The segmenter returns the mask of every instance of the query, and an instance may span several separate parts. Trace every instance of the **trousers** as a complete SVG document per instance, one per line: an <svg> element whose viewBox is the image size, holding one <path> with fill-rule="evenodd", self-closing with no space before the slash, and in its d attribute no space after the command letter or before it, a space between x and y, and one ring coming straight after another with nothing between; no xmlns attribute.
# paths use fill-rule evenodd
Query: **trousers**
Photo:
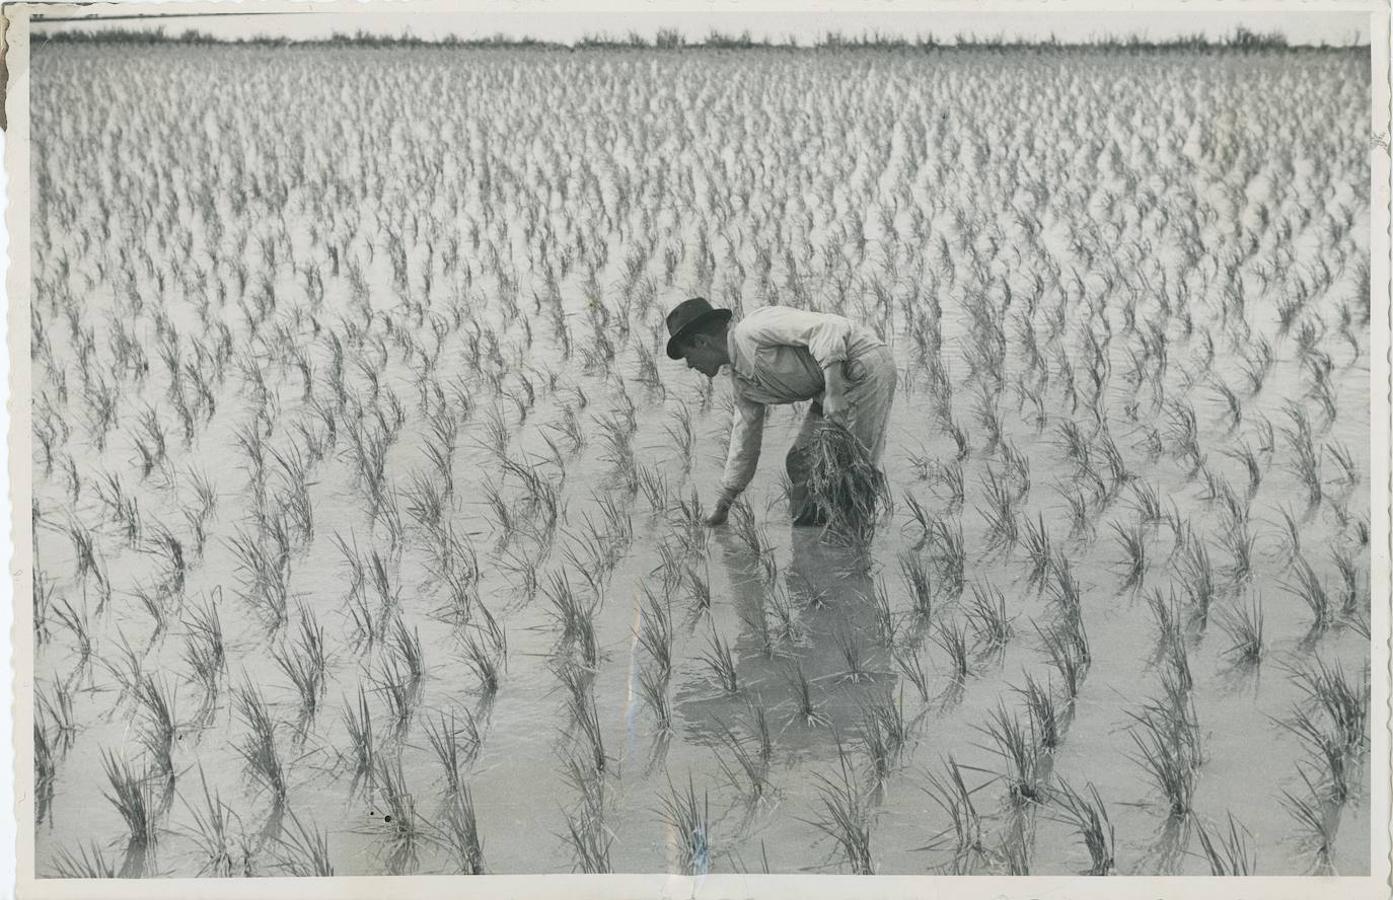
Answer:
<svg viewBox="0 0 1393 900"><path fill-rule="evenodd" d="M868 451L872 463L878 467L884 451L889 418L898 378L893 356L888 347L876 346L851 357L844 362L845 396L845 415L843 423ZM817 428L825 419L820 401L813 401L786 458L786 469L791 483L790 509L795 525L825 525L825 513L812 501L807 486L810 467L807 452Z"/></svg>

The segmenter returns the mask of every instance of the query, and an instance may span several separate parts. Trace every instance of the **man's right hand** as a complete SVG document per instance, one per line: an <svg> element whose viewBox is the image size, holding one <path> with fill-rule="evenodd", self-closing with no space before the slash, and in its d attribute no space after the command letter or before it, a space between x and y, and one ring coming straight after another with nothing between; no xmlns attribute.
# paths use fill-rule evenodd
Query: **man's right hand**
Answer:
<svg viewBox="0 0 1393 900"><path fill-rule="evenodd" d="M717 502L711 513L704 520L705 525L713 527L723 525L727 521L728 515L731 505L731 500L725 497L721 497Z"/></svg>

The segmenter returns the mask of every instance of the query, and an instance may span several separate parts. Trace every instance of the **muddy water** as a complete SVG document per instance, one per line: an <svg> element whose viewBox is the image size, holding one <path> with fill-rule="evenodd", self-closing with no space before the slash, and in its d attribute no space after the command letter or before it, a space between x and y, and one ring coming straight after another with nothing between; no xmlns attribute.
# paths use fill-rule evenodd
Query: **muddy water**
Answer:
<svg viewBox="0 0 1393 900"><path fill-rule="evenodd" d="M663 304L638 314L609 371L568 360L535 313L528 362L585 391L587 443L555 464L544 440L576 395L544 384L525 418L474 374L463 331L448 335L437 372L465 375L476 407L461 428L448 519L480 553L479 598L507 630L508 661L498 694L483 700L454 625L434 615L444 595L430 575L430 536L406 515L403 548L390 564L404 623L420 635L426 674L410 728L392 737L382 691L383 651L355 646L344 557L331 538L387 552L388 534L369 517L345 456L330 456L312 470L315 539L292 557L290 591L325 627L329 653L322 709L300 729L296 694L269 651L294 632L271 632L239 596L244 581L229 543L252 509L234 434L257 414L233 376L192 448L170 439L170 480L142 479L129 442L116 433L102 454L77 430L67 449L87 485L74 503L59 475L35 478L35 497L46 523L75 518L94 528L114 590L104 605L90 579L79 579L67 534L39 525L35 565L73 606L90 610L95 658L78 666L75 636L52 620L35 660L38 685L68 684L78 731L57 759L51 807L37 830L37 871L54 873L56 855L94 841L119 860L126 827L104 794L103 749L141 765L141 716L116 675L123 642L177 691L176 789L166 797L150 874L195 875L205 863L191 832L202 800L200 772L234 812L238 874L277 872L276 815L237 754L248 730L225 689L205 719L182 650L187 627L177 617L162 636L131 592L160 578L152 555L126 545L90 487L107 471L138 492L142 521L182 528L190 464L208 472L220 496L205 555L190 568L181 603L214 597L226 629L229 684L256 684L269 702L289 783L287 809L326 833L336 874L392 871L381 794L354 789L345 708L366 690L384 757L400 759L423 835L404 871L455 871L449 856L424 837L440 818L444 780L422 723L443 713L476 718L483 740L467 772L489 872L567 872L575 865L564 816L578 801L563 766L578 737L551 662L560 629L542 593L528 595L511 560L526 557L543 586L552 572L585 583L563 548L601 518L594 491L618 496L635 535L606 581L594 620L600 659L592 684L607 756L605 822L613 871L679 870L682 838L664 818L663 798L689 782L708 804L711 870L846 871L838 846L814 824L825 816L819 778L837 778L840 745L869 806L874 867L885 874L942 871L952 860L933 846L950 821L924 788L949 756L961 763L993 855L975 871L1004 871L1009 848L1023 843L1034 874L1085 872L1089 854L1052 802L1012 807L986 725L1000 706L1026 717L1019 692L1029 676L1051 687L1066 721L1062 743L1041 762L1050 776L1097 788L1114 828L1120 873L1208 873L1194 829L1241 822L1262 874L1302 874L1318 866L1281 800L1318 767L1283 721L1305 701L1292 672L1320 658L1360 682L1370 643L1345 619L1312 633L1309 612L1294 593L1278 508L1296 509L1304 553L1332 594L1338 582L1331 551L1353 553L1366 612L1369 556L1354 534L1370 514L1366 482L1340 489L1327 460L1325 498L1302 515L1304 491L1280 432L1247 505L1255 552L1250 576L1221 587L1208 623L1186 619L1185 640L1203 752L1191 816L1175 820L1137 758L1132 715L1161 693L1160 635L1144 592L1124 587L1123 553L1110 527L1137 521L1128 490L1090 506L1090 533L1071 537L1068 509L1054 485L1084 485L1058 443L1058 425L1071 418L1092 435L1090 416L1049 389L1043 430L1002 394L1003 437L1030 461L1031 487L1016 512L1021 524L1039 516L1078 580L1093 659L1074 704L1066 704L1032 624L1053 622L1056 610L1029 582L1025 552L989 552L983 478L1003 461L982 449L968 367L970 267L942 295L943 365L954 385L952 413L971 433L962 509L951 508L920 465L949 466L956 454L908 335L890 332L903 376L884 465L898 503L864 559L827 544L817 530L790 528L777 479L783 452L799 425L798 410L775 410L765 434L765 460L747 496L778 569L774 582L795 610L797 637L771 659L750 622L769 612L771 586L758 560L727 527L707 533L694 560L710 580L711 608L698 611L683 588L672 593L671 733L662 733L640 694L639 672L651 662L637 639L646 588L661 593L659 549L685 530L678 514L621 489L599 439L598 419L620 403L619 374L635 407L637 464L667 473L673 506L695 486L709 504L728 424L724 375L705 405L699 376L659 357L664 393L639 384L637 345L655 334ZM929 623L915 619L897 563L902 554L934 554L909 513L906 492L963 528L967 580L1002 590L1014 632L1000 653L976 653L960 685ZM1172 364L1160 393L1193 402L1209 469L1242 491L1246 470L1221 451L1258 442L1260 415L1281 427L1284 401L1306 393L1295 340L1279 333L1270 295L1247 308L1250 329L1271 339L1276 359L1260 394L1244 400L1242 424L1232 428L1213 392L1182 377L1199 353L1198 338L1170 330ZM1114 371L1100 406L1130 471L1176 508L1223 569L1223 516L1185 460L1145 452L1145 428L1164 419L1122 381L1130 338L1118 298L1105 314L1117 335L1107 354ZM480 489L487 478L520 505L520 487L482 445L487 410L497 405L511 432L508 454L563 482L564 520L549 549L519 536L503 545ZM1319 345L1331 358L1338 413L1316 439L1348 446L1360 471L1368 473L1368 336L1356 330L1358 355L1334 333L1339 306L1358 286L1344 274L1309 304L1326 328ZM722 769L722 728L749 735L752 705L765 710L772 738L768 796L750 805ZM424 414L414 401L416 368L393 352L379 378L402 398L407 424L387 455L387 482L405 490L411 472L426 470ZM1326 811L1338 823L1328 865L1346 875L1369 869L1368 772L1356 760L1347 801ZM864 705L890 697L903 706L909 745L882 785L872 787L861 737ZM1257 597L1262 599L1268 652L1258 667L1234 666L1218 614ZM878 640L870 597L882 582L906 647L918 648L932 695L922 699ZM283 448L309 416L294 368L263 361L269 390L280 399L267 444ZM1144 589L1182 590L1167 524L1147 526ZM61 49L40 66L36 105L81 81L86 50ZM1236 386L1242 377L1222 324L1197 301L1194 329L1215 339L1214 377ZM70 159L74 130L100 128L82 107L43 119L56 160ZM696 410L697 451L685 474L664 428L682 402ZM730 644L741 693L725 695L701 659L713 631ZM161 369L120 401L124 422L150 404L175 425ZM98 268L77 250L90 217L50 238L77 260L73 289ZM377 311L391 313L391 269L381 253L367 271ZM796 667L810 680L819 722L799 720L788 673ZM486 307L472 313L511 346L521 347L522 324ZM327 279L324 323L352 317L345 279ZM1354 236L1368 223L1364 184L1352 169L1336 189L1360 210ZM200 324L186 298L161 299L178 328L194 335ZM939 598L932 622L962 621L968 594ZM839 643L847 635L865 652L864 676L850 677ZM583 322L582 278L561 282L568 313ZM1291 244L1300 265L1311 266L1324 250L1314 233ZM74 368L76 352L55 315L53 357ZM112 287L96 285L87 296L89 322L114 303ZM668 299L700 289L690 262L682 263ZM1066 256L1068 226L1058 217L1042 248ZM988 266L1023 294L1026 279L999 257ZM306 221L288 223L299 254L316 247ZM294 298L301 282L282 270L273 279L278 293ZM990 84L969 59L955 77ZM486 66L525 68L537 61L486 59ZM616 273L627 244L610 233ZM316 343L312 355L322 379L329 355ZM144 320L137 324L154 358L155 332ZM1072 326L1083 321L1077 303L1063 300ZM480 274L476 298L500 290ZM1084 350L1069 345L1082 384ZM319 59L333 72L353 55ZM76 417L84 402L75 390L67 408ZM1020 364L1013 338L1007 373ZM257 351L239 329L238 350Z"/></svg>

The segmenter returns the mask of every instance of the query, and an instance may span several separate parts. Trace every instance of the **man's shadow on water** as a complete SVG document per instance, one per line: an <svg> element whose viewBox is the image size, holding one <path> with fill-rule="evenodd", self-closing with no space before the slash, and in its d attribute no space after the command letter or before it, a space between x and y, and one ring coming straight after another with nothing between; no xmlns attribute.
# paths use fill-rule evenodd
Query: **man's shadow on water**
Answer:
<svg viewBox="0 0 1393 900"><path fill-rule="evenodd" d="M898 678L892 654L877 638L872 579L855 552L825 542L820 527L793 527L791 559L770 584L759 560L744 546L722 535L720 557L728 572L739 631L730 651L739 689L734 694L723 690L714 678L677 692L675 710L686 740L719 747L731 731L750 736L758 710L762 710L776 760L788 762L803 758L835 760L839 742L850 750L871 704L893 702Z"/></svg>

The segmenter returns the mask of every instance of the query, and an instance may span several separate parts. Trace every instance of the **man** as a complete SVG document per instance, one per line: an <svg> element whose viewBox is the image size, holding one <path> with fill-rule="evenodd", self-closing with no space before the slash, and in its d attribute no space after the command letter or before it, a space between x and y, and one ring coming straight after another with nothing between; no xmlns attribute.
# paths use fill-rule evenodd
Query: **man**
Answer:
<svg viewBox="0 0 1393 900"><path fill-rule="evenodd" d="M884 449L886 427L897 380L893 357L884 343L868 329L840 316L777 306L762 307L732 326L730 309L713 308L703 297L685 300L667 315L669 359L686 359L687 366L713 378L723 366L730 365L733 383L735 410L726 465L715 507L706 520L708 525L723 525L733 502L752 480L760 452L767 405L813 401L785 463L793 486L789 499L795 525L823 524L818 506L808 494L805 451L823 418L840 423L859 439L874 465L878 465Z"/></svg>

